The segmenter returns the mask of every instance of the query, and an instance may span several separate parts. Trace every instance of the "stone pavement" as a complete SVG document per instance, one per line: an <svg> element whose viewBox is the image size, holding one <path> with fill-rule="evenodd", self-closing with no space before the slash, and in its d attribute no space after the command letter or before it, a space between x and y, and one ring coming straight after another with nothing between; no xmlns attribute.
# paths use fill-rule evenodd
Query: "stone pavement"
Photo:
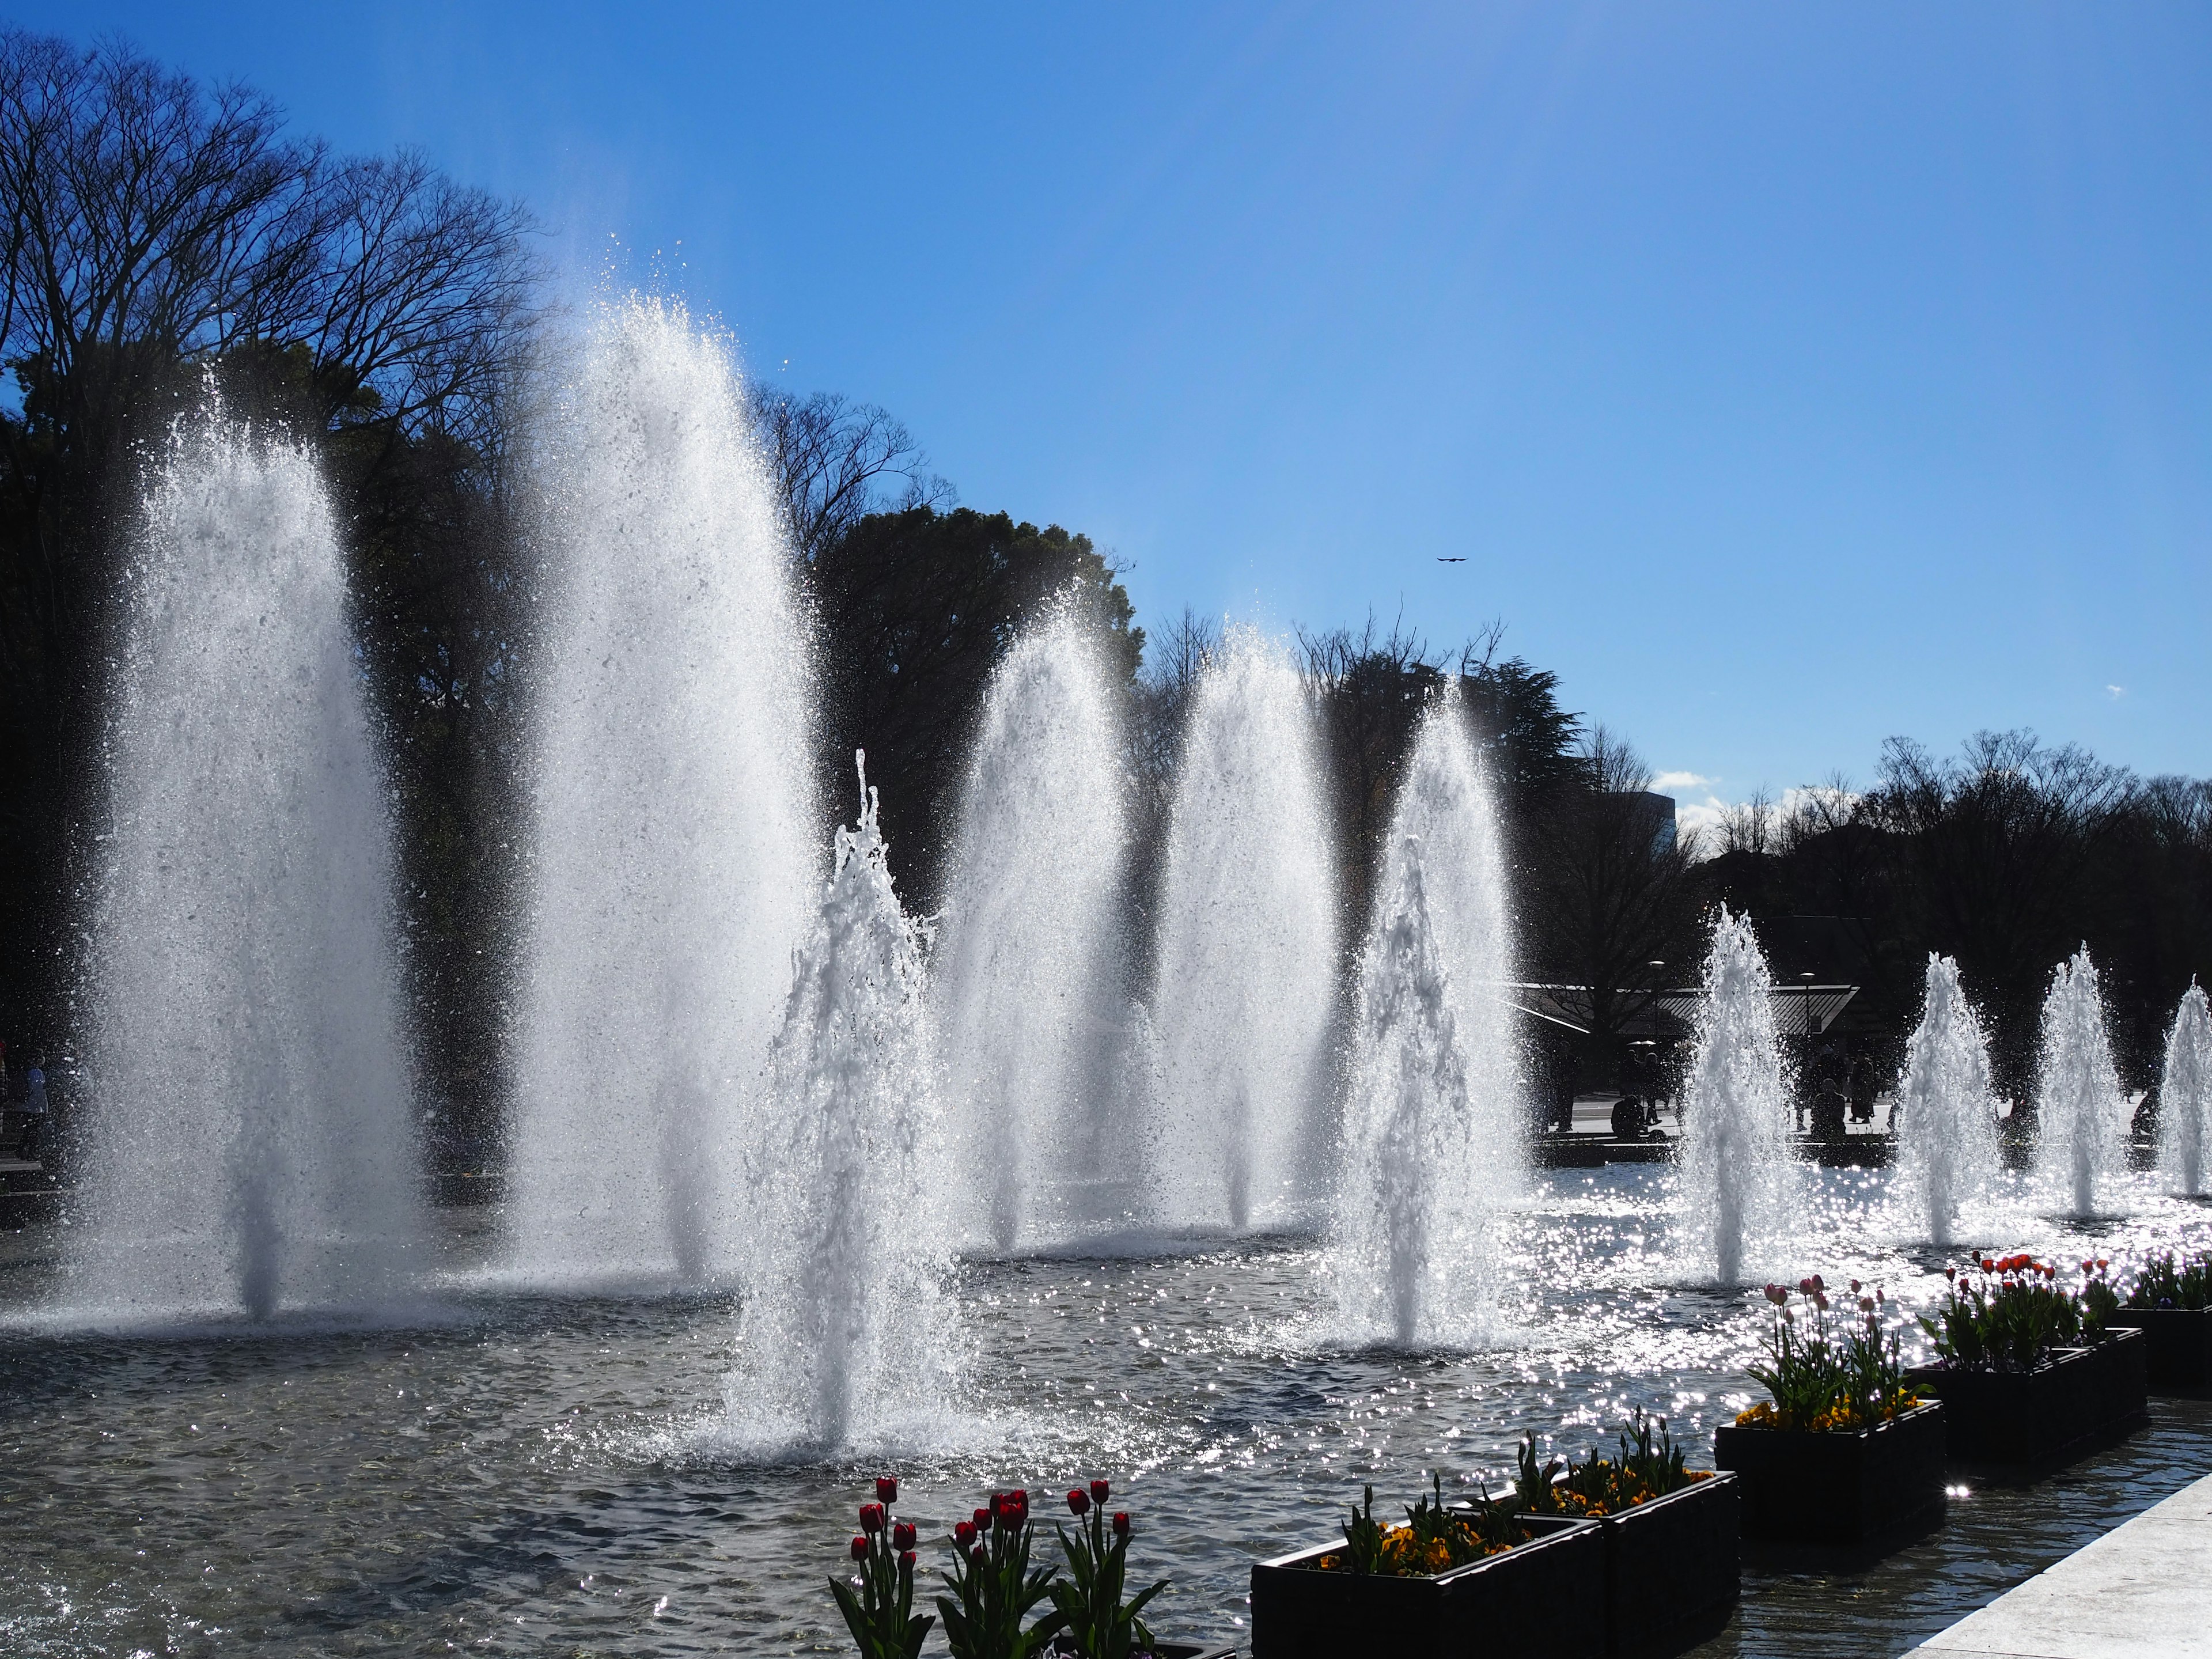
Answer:
<svg viewBox="0 0 2212 1659"><path fill-rule="evenodd" d="M2212 1477L2208 1475L2040 1573L1911 1651L1929 1659L1970 1656L1996 1659L2212 1659Z"/></svg>

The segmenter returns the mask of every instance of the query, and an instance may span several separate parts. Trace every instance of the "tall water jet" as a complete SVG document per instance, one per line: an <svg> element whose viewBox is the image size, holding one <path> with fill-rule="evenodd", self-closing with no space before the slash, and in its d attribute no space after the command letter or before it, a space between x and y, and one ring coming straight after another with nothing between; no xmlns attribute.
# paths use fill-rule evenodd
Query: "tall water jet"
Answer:
<svg viewBox="0 0 2212 1659"><path fill-rule="evenodd" d="M2122 1139L2126 1110L2108 1037L2096 969L2084 945L2071 959L2057 965L2043 1007L2037 1109L2040 1139L2037 1169L2046 1182L2067 1191L2075 1217L2094 1216L2099 1181L2121 1168Z"/></svg>
<svg viewBox="0 0 2212 1659"><path fill-rule="evenodd" d="M1948 1245L1961 1203L1984 1189L1997 1169L1995 1104L1986 1042L1978 1016L1961 988L1954 960L1931 953L1926 967L1922 1017L1908 1043L1907 1060L1893 1115L1898 1125L1899 1186L1923 1206L1929 1243Z"/></svg>
<svg viewBox="0 0 2212 1659"><path fill-rule="evenodd" d="M110 811L92 928L88 1300L103 1310L140 1314L240 1310L262 1318L288 1308L372 1304L396 1291L417 1231L408 1070L398 1034L385 791L368 740L339 544L327 497L307 451L233 427L217 413L173 444L147 501L138 554L130 570L119 673L106 757Z"/></svg>
<svg viewBox="0 0 2212 1659"><path fill-rule="evenodd" d="M548 442L542 527L554 580L536 721L534 884L509 1135L514 1266L550 1279L673 1274L696 1283L728 1270L738 1141L778 1019L818 868L807 828L805 650L793 613L787 556L726 351L673 305L633 299L599 317Z"/></svg>
<svg viewBox="0 0 2212 1659"><path fill-rule="evenodd" d="M1748 917L1723 908L1705 963L1694 1055L1684 1091L1685 1128L1674 1206L1686 1263L1709 1272L1721 1285L1741 1282L1746 1257L1779 1236L1788 1223L1796 1184L1790 1146L1791 1115L1773 1006L1771 975Z"/></svg>
<svg viewBox="0 0 2212 1659"><path fill-rule="evenodd" d="M1120 1176L1103 1120L1102 1045L1119 1018L1115 992L1115 894L1125 849L1121 768L1110 685L1086 617L1067 605L1019 640L993 675L965 786L937 969L939 1000L963 1167L974 1183L969 1226L1001 1248L1104 1218Z"/></svg>
<svg viewBox="0 0 2212 1659"><path fill-rule="evenodd" d="M1501 847L1489 792L1456 697L1446 696L1425 716L1400 794L1359 980L1334 1247L1340 1317L1347 1337L1400 1344L1467 1345L1484 1339L1496 1300L1494 1217L1517 1192L1525 1161L1518 1059L1510 1008L1501 994L1513 962Z"/></svg>
<svg viewBox="0 0 2212 1659"><path fill-rule="evenodd" d="M1335 995L1335 884L1310 707L1288 654L1252 630L1237 629L1206 665L1193 698L1165 851L1152 1000L1158 1082L1149 1185L1157 1218L1172 1225L1281 1225L1307 1208L1325 1137L1319 1111Z"/></svg>
<svg viewBox="0 0 2212 1659"><path fill-rule="evenodd" d="M2179 1005L2166 1044L2160 1092L2158 1117L2160 1169L2179 1192L2193 1196L2203 1193L2207 1143L2212 1137L2212 1016L2204 991L2193 981Z"/></svg>
<svg viewBox="0 0 2212 1659"><path fill-rule="evenodd" d="M778 1110L764 1118L747 1154L746 1177L751 1200L738 1343L743 1365L728 1389L729 1430L755 1445L828 1449L913 1442L936 1422L951 1390L950 1333L941 1279L949 1261L939 1215L944 1188L921 937L896 894L862 761L860 824L836 831L833 872L802 948L771 1065Z"/></svg>

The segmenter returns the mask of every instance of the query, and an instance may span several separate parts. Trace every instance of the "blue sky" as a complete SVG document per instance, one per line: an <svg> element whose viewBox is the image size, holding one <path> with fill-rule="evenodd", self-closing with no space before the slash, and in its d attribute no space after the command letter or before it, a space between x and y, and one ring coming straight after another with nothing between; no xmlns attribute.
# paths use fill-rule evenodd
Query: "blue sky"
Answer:
<svg viewBox="0 0 2212 1659"><path fill-rule="evenodd" d="M1119 554L1144 621L1191 605L1280 626L1402 616L1441 643L1503 618L1509 647L1560 672L1568 703L1628 734L1689 801L1872 772L1883 738L1905 732L1944 750L1975 728L2027 726L2147 771L2211 773L2212 465L2212 9L2185 4L1153 6L294 6L71 3L15 6L15 21L82 38L111 28L195 73L249 79L344 149L415 144L456 174L530 200L572 272L660 279L737 331L752 371L882 403L906 421L969 505L1084 530Z"/></svg>

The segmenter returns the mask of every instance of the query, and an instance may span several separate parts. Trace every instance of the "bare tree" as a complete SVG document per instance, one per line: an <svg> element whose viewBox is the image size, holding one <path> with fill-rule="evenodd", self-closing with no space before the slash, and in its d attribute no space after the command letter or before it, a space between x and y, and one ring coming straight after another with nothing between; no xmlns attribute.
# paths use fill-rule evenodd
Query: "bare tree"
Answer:
<svg viewBox="0 0 2212 1659"><path fill-rule="evenodd" d="M1884 747L1881 780L1860 808L1869 823L1889 832L1911 909L1907 925L1931 949L1957 957L1968 987L1994 1017L1992 1054L2001 1085L2017 1100L2028 1100L2042 987L2051 965L2086 938L2091 926L2086 878L2102 841L2133 799L2134 777L2073 745L2045 746L2030 732L1976 733L1955 761L1940 763L1917 744L1893 738Z"/></svg>
<svg viewBox="0 0 2212 1659"><path fill-rule="evenodd" d="M0 680L5 684L8 767L19 783L0 811L5 857L22 875L4 923L34 946L16 957L56 961L61 895L69 890L67 825L85 817L83 750L102 668L101 632L118 568L117 526L128 520L140 446L198 398L211 375L247 408L329 441L334 483L352 495L385 474L423 475L409 447L431 436L445 447L435 466L479 491L492 488L482 462L501 446L500 391L527 355L540 315L528 217L520 207L451 182L415 155L348 161L288 133L270 101L234 83L208 87L112 42L90 50L20 30L0 31L0 349L21 387L20 411L0 415ZM9 986L12 1018L34 1024L52 990Z"/></svg>
<svg viewBox="0 0 2212 1659"><path fill-rule="evenodd" d="M957 499L949 482L928 471L928 461L903 424L878 405L852 402L840 394L819 392L801 400L762 382L752 383L747 397L757 441L763 446L789 545L798 557L809 564L863 517L878 510L949 507ZM904 488L887 496L883 485L890 479L904 480Z"/></svg>

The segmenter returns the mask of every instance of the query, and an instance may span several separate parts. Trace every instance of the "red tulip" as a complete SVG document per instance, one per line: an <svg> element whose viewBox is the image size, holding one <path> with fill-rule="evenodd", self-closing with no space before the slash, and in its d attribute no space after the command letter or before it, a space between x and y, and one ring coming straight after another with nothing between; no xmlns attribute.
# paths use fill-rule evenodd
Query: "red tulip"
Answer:
<svg viewBox="0 0 2212 1659"><path fill-rule="evenodd" d="M1129 1535L1131 1529L1131 1522L1129 1514L1125 1511L1115 1513L1112 1519L1112 1527L1116 1536L1125 1538Z"/></svg>
<svg viewBox="0 0 2212 1659"><path fill-rule="evenodd" d="M954 1531L955 1541L963 1547L973 1543L976 1536L977 1529L974 1522L963 1521L957 1523Z"/></svg>
<svg viewBox="0 0 2212 1659"><path fill-rule="evenodd" d="M880 1476L875 1479L875 1491L878 1500L886 1505L897 1502L898 1487L896 1477Z"/></svg>
<svg viewBox="0 0 2212 1659"><path fill-rule="evenodd" d="M1104 1478L1092 1480L1089 1486L1090 1496L1094 1502L1102 1504L1108 1499L1110 1492L1109 1484Z"/></svg>
<svg viewBox="0 0 2212 1659"><path fill-rule="evenodd" d="M1871 1297L1861 1297L1858 1304L1861 1310L1864 1312L1872 1313L1875 1306L1875 1299Z"/></svg>
<svg viewBox="0 0 2212 1659"><path fill-rule="evenodd" d="M2108 1258L2096 1258L2096 1267L2100 1272L2107 1268L2109 1265Z"/></svg>
<svg viewBox="0 0 2212 1659"><path fill-rule="evenodd" d="M901 1521L892 1528L892 1546L898 1550L911 1552L916 1541L916 1528L913 1523Z"/></svg>
<svg viewBox="0 0 2212 1659"><path fill-rule="evenodd" d="M1801 1279L1798 1288L1801 1292L1809 1296L1815 1288L1815 1282L1811 1277Z"/></svg>
<svg viewBox="0 0 2212 1659"><path fill-rule="evenodd" d="M915 1552L909 1549L901 1553L899 1564L902 1571L910 1573L915 1566L916 1559Z"/></svg>
<svg viewBox="0 0 2212 1659"><path fill-rule="evenodd" d="M1816 1291L1825 1291L1825 1281L1821 1275L1817 1273L1811 1276L1811 1281Z"/></svg>
<svg viewBox="0 0 2212 1659"><path fill-rule="evenodd" d="M859 1512L863 1532L872 1534L882 1530L885 1522L884 1507L879 1503L862 1505Z"/></svg>
<svg viewBox="0 0 2212 1659"><path fill-rule="evenodd" d="M1765 1288L1765 1294L1767 1299L1778 1307L1786 1304L1788 1293L1785 1288L1777 1284L1769 1284Z"/></svg>
<svg viewBox="0 0 2212 1659"><path fill-rule="evenodd" d="M1955 1267L1947 1267L1944 1271L1947 1280L1955 1283L1957 1271Z"/></svg>
<svg viewBox="0 0 2212 1659"><path fill-rule="evenodd" d="M1850 1288L1852 1293L1856 1294L1861 1291L1861 1282L1857 1278L1853 1278L1849 1280Z"/></svg>
<svg viewBox="0 0 2212 1659"><path fill-rule="evenodd" d="M973 1511L972 1518L974 1528L979 1530L988 1528L994 1516L994 1502L993 1508L978 1508Z"/></svg>
<svg viewBox="0 0 2212 1659"><path fill-rule="evenodd" d="M1091 1508L1091 1500L1087 1492L1080 1488L1069 1490L1066 1495L1066 1500L1071 1511L1079 1517L1083 1515Z"/></svg>
<svg viewBox="0 0 2212 1659"><path fill-rule="evenodd" d="M850 1550L852 1559L856 1562L865 1561L868 1553L869 1547L867 1538L856 1534L851 1540Z"/></svg>
<svg viewBox="0 0 2212 1659"><path fill-rule="evenodd" d="M1985 1257L1981 1259L1980 1265L1981 1270L1985 1273L1993 1272L1996 1268L1996 1263L1993 1258Z"/></svg>

